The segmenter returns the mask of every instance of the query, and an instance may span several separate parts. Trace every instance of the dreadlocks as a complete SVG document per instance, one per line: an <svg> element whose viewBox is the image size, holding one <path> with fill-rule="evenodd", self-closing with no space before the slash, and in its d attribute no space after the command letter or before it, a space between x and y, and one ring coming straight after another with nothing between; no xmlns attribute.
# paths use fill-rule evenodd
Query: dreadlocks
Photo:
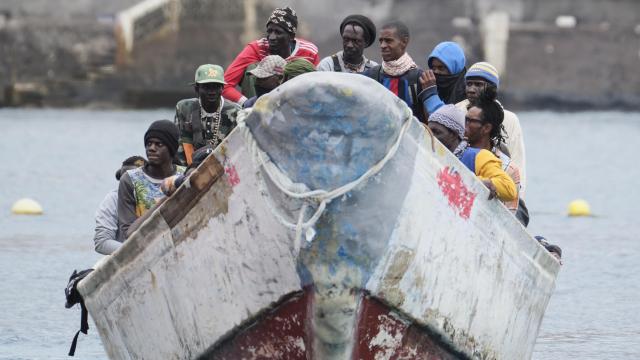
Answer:
<svg viewBox="0 0 640 360"><path fill-rule="evenodd" d="M482 115L484 122L491 124L492 128L489 136L493 146L499 146L506 141L502 135L504 127L503 128L504 111L501 105L496 101L497 93L494 86L494 89L488 88L481 92L477 102L474 106L476 106L482 110Z"/></svg>

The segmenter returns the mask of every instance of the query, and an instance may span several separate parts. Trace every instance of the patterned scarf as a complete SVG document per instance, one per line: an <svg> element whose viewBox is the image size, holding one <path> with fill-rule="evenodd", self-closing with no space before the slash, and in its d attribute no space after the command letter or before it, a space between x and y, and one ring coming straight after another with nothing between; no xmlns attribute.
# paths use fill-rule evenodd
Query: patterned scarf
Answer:
<svg viewBox="0 0 640 360"><path fill-rule="evenodd" d="M405 52L401 57L396 60L390 61L382 61L382 68L385 74L392 76L400 76L412 69L418 68L416 64L413 60L408 53Z"/></svg>
<svg viewBox="0 0 640 360"><path fill-rule="evenodd" d="M461 158L462 155L468 146L468 143L464 140L462 140L459 144L454 150L453 153L456 157Z"/></svg>

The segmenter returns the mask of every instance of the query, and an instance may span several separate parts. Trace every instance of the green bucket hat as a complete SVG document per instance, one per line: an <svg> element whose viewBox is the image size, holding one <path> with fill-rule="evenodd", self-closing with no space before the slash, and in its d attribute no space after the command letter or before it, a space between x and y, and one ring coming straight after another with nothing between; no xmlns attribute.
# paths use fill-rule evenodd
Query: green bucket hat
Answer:
<svg viewBox="0 0 640 360"><path fill-rule="evenodd" d="M209 64L205 64L198 67L195 73L195 82L190 85L208 83L212 83L227 84L224 80L224 70L221 66L217 65Z"/></svg>

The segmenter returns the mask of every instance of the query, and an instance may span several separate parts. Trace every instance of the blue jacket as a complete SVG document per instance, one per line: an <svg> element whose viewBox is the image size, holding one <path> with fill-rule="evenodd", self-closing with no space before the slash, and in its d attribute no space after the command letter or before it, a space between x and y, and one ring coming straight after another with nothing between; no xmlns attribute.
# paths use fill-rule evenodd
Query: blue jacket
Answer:
<svg viewBox="0 0 640 360"><path fill-rule="evenodd" d="M446 65L451 75L456 75L463 71L465 67L466 60L463 49L455 42L447 41L449 42L442 42L435 47L427 59L429 68L432 68L432 62L435 57Z"/></svg>
<svg viewBox="0 0 640 360"><path fill-rule="evenodd" d="M457 43L448 41L439 43L427 58L429 68L432 68L433 59L436 58L442 62L446 66L449 71L450 75L436 75L437 86L428 88L422 91L419 97L421 102L423 102L426 109L429 114L433 113L440 107L445 104L454 104L467 98L464 92L465 85L464 76L466 72L465 64L466 60L463 49Z"/></svg>

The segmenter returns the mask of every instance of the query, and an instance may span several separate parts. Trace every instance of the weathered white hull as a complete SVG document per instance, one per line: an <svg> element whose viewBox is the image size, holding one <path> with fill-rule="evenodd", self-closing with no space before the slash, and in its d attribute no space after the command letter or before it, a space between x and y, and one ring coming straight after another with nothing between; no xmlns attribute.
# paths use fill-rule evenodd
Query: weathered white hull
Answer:
<svg viewBox="0 0 640 360"><path fill-rule="evenodd" d="M499 202L486 200L489 191L413 118L402 136L401 119L393 119L386 151L400 135L398 151L377 174L329 203L313 227L293 229L303 203L283 195L257 161L250 133L262 144L273 134L262 134L265 116L275 113L288 92L299 90L295 82L257 106L264 117L235 130L191 178L190 187L184 186L147 219L118 252L97 266L95 270L79 287L110 359L268 358L358 359L424 358L429 350L416 345L433 342L443 353L429 358L530 359L542 318L552 292L559 265ZM306 153L294 154L296 138L279 145L283 152L265 150L283 172L300 183L331 161L330 156L308 159ZM321 88L325 81L349 96L363 86L379 91L373 81L350 77L323 76L305 75L305 80ZM403 105L383 94L377 101L402 113ZM318 163L309 171L295 168L301 160ZM321 181L343 183L339 167L334 178ZM307 220L318 205L311 207L302 220Z"/></svg>

